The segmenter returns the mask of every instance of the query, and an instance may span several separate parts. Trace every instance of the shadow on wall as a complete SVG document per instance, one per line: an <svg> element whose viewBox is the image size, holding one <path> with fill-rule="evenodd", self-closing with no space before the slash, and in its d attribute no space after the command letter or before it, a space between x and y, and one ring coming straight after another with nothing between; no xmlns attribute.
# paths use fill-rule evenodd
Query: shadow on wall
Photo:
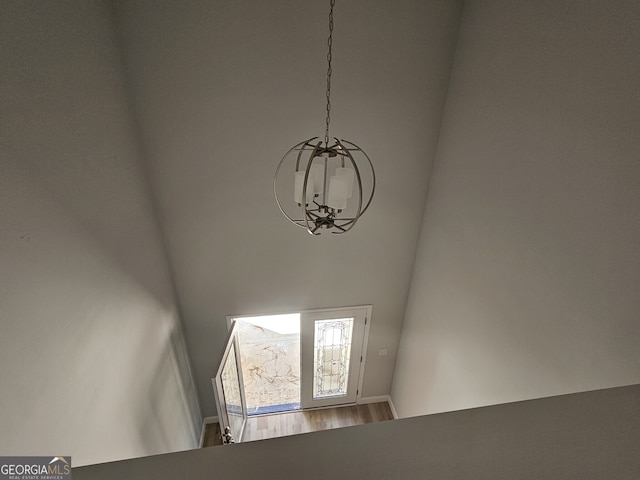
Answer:
<svg viewBox="0 0 640 480"><path fill-rule="evenodd" d="M0 329L0 452L6 455L34 455L64 451L78 465L128 458L165 449L178 450L195 446L200 437L193 432L199 414L188 370L184 345L172 338L180 328L168 265L131 123L120 59L113 39L108 2L51 2L3 3L0 19L0 58L7 67L0 92L4 120L0 132ZM162 442L142 432L141 422L175 428L180 434L171 443L165 433ZM172 405L154 405L164 394L174 399Z"/></svg>
<svg viewBox="0 0 640 480"><path fill-rule="evenodd" d="M166 345L158 360L155 372L148 387L148 398L138 402L138 413L136 417L141 444L147 449L146 455L160 454L166 452L199 448L199 442L202 425L202 419L188 359L185 341L180 329L174 328ZM144 350L140 348L140 353L144 356Z"/></svg>
<svg viewBox="0 0 640 480"><path fill-rule="evenodd" d="M37 2L30 4L3 5L2 30L0 53L3 63L12 66L4 77L1 97L3 108L3 126L0 137L3 148L2 175L22 177L44 202L55 205L90 237L120 270L129 274L165 308L173 309L174 299L162 239L155 217L151 196L127 100L120 56L112 32L110 6L94 2L59 5Z"/></svg>
<svg viewBox="0 0 640 480"><path fill-rule="evenodd" d="M0 375L4 382L0 394L0 451L14 455L40 454L53 448L68 451L74 459L75 466L198 447L201 420L184 341L175 310L167 308L108 256L71 216L15 169L3 169L7 175L0 178L0 238L3 275L0 279L0 317L2 321L0 340Z"/></svg>

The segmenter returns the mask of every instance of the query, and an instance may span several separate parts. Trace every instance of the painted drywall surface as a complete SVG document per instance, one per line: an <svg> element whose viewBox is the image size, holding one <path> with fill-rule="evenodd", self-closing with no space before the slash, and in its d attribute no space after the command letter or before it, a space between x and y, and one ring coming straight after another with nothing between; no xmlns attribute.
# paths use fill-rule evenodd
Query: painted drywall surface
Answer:
<svg viewBox="0 0 640 480"><path fill-rule="evenodd" d="M596 2L534 1L466 1L462 24L406 315L392 394L399 415L407 416L633 383L640 381L640 294L640 135L640 56L640 12L635 1Z"/></svg>
<svg viewBox="0 0 640 480"><path fill-rule="evenodd" d="M0 131L0 449L3 455L71 455L75 466L197 447L201 420L186 357L161 240L146 186L125 100L121 63L112 35L110 11L106 2L81 1L61 2L3 2L0 18L0 55L3 72L0 89L2 124Z"/></svg>
<svg viewBox="0 0 640 480"><path fill-rule="evenodd" d="M420 479L427 478L443 480L474 479L579 479L583 478L634 479L640 476L637 449L640 438L640 386L627 387L405 419L253 442L73 469L74 480L128 478L160 480L179 478L201 479L216 478L252 479L325 479L329 468L336 478L361 479ZM317 459L331 459L329 466Z"/></svg>
<svg viewBox="0 0 640 480"><path fill-rule="evenodd" d="M373 314L363 396L388 395L424 203L426 184L435 146L462 2L353 1L336 4L333 51L332 132L364 147L376 165L378 180L376 195L369 211L349 235L314 238L285 220L274 203L272 181L279 159L294 143L324 133L327 17L329 5L321 2L197 1L181 2L116 2L132 91L152 169L152 178L175 277L188 342L205 416L215 414L210 380L226 339L226 315L286 312L327 307L373 304ZM379 348L388 350L388 356L378 356Z"/></svg>

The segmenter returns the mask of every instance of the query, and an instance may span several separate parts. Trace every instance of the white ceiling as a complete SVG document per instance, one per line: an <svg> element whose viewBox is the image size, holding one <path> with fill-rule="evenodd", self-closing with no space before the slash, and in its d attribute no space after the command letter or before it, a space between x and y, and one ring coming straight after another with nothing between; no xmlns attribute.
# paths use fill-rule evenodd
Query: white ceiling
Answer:
<svg viewBox="0 0 640 480"><path fill-rule="evenodd" d="M272 177L281 156L295 143L324 133L325 56L329 2L307 1L193 1L181 2L116 2L115 14L123 49L134 109L175 283L204 415L214 414L209 380L222 347L226 331L225 315L284 312L291 310L362 304L374 304L364 396L388 395L417 243L463 1L338 1L335 7L332 98L332 133L361 145L374 161L378 178L377 193L368 212L349 235L312 237L286 221L273 200ZM390 353L384 358L376 354L383 347Z"/></svg>

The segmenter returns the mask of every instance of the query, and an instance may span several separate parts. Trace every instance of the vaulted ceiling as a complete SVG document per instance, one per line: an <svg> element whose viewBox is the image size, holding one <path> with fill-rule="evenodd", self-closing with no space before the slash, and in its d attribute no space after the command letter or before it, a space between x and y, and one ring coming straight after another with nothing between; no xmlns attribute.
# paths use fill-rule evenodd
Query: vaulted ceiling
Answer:
<svg viewBox="0 0 640 480"><path fill-rule="evenodd" d="M336 3L334 14L332 107L332 134L356 142L370 154L378 175L377 193L368 212L348 235L313 237L286 221L273 201L272 178L280 158L293 144L324 133L326 54L329 2L220 1L116 2L116 17L130 88L131 99L180 304L180 308L205 414L214 412L209 380L226 336L225 316L364 304L374 304L364 396L389 394L415 253L452 62L462 2L404 0L389 2L354 0ZM390 354L380 358L376 352L384 347Z"/></svg>

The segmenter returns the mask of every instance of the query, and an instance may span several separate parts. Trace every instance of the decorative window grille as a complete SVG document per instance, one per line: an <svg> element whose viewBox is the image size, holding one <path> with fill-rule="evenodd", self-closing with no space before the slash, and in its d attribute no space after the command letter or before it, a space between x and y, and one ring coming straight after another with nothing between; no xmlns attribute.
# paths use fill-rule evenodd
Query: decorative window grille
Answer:
<svg viewBox="0 0 640 480"><path fill-rule="evenodd" d="M315 332L314 359L315 379L313 389L313 399L347 395L348 385L348 370L350 362L351 342L354 320L353 318L319 320L315 322Z"/></svg>

